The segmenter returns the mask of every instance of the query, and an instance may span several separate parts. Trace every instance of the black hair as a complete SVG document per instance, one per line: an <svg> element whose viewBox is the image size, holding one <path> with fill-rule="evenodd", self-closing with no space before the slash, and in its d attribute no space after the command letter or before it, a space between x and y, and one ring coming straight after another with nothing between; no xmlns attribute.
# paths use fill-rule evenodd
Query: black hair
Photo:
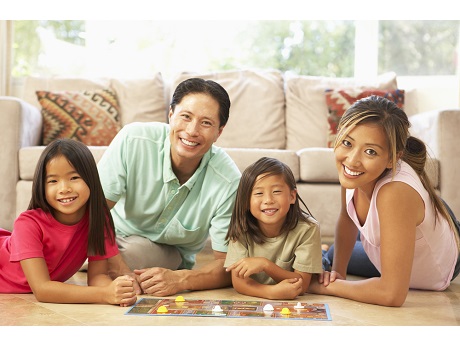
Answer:
<svg viewBox="0 0 460 345"><path fill-rule="evenodd" d="M185 96L195 93L203 93L209 95L219 103L219 115L220 127L225 126L229 118L229 111L231 103L228 93L221 85L214 81L210 80L205 80L201 78L190 78L180 83L176 88L172 97L171 104L170 102L171 109L174 113L175 106L180 103Z"/></svg>
<svg viewBox="0 0 460 345"><path fill-rule="evenodd" d="M39 208L50 213L54 211L47 201L45 192L46 178L46 169L48 162L57 157L62 156L72 165L87 185L90 191L90 195L87 204L89 211L88 255L105 255L105 235L107 235L114 244L115 238L114 223L103 192L96 163L94 157L88 147L82 143L72 139L56 139L47 145L41 155L37 164L33 180L32 191L32 196L27 210Z"/></svg>
<svg viewBox="0 0 460 345"><path fill-rule="evenodd" d="M262 157L245 169L241 177L237 191L235 203L226 240L239 241L244 242L246 236L251 237L254 242L260 244L265 242L265 237L259 227L257 219L250 213L250 201L252 190L257 179L261 175L271 176L276 175L281 175L291 190L297 190L295 178L289 166L275 158ZM295 228L300 220L310 223L317 223L313 217L298 192L294 204L291 204L284 223L281 232L289 231ZM301 209L299 201L303 204L307 212L305 212Z"/></svg>

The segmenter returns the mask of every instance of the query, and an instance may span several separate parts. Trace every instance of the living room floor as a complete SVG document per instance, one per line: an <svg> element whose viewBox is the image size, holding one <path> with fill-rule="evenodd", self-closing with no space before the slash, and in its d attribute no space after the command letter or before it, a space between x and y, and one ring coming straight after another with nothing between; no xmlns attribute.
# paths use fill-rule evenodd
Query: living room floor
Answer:
<svg viewBox="0 0 460 345"><path fill-rule="evenodd" d="M66 304L40 303L36 300L33 294L0 294L0 325L5 326L156 326L312 326L454 326L460 325L460 280L458 276L446 291L440 292L432 292L411 290L403 306L398 308L379 306L356 302L340 298L309 294L299 297L297 301L309 303L328 303L332 321L311 321L247 318L197 317L153 316L140 316L124 315L131 308L106 305ZM185 292L180 294L186 299L221 299L250 300L259 299L238 294L233 288L203 291ZM86 285L86 273L78 272L68 282L82 285Z"/></svg>
<svg viewBox="0 0 460 345"><path fill-rule="evenodd" d="M297 301L308 303L323 303L328 305L332 321L300 320L282 320L278 319L203 317L157 316L140 316L124 315L131 308L108 305L66 304L41 303L36 300L33 294L0 294L0 326L7 326L170 326L460 326L460 321L460 276L453 281L448 289L442 292L411 290L403 306L398 308L377 306L353 301L341 298L320 295L308 294L298 297ZM242 295L231 288L213 290L186 292L178 294L187 299L205 299L258 300L258 298ZM213 257L211 248L208 244L204 250L197 255L197 268L207 263ZM67 282L86 286L86 272L78 272ZM362 279L351 276L346 279ZM149 297L147 294L137 298Z"/></svg>

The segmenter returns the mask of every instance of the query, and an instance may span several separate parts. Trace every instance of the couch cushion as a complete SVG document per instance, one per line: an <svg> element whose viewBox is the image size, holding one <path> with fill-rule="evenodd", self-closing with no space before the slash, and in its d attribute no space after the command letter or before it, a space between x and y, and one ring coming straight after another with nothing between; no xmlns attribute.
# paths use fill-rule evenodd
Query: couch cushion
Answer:
<svg viewBox="0 0 460 345"><path fill-rule="evenodd" d="M339 183L337 171L335 163L335 156L332 148L305 148L296 152L299 157L300 171L300 180L303 182L308 182Z"/></svg>
<svg viewBox="0 0 460 345"><path fill-rule="evenodd" d="M91 91L101 89L107 89L111 87L108 79L95 79L73 78L50 78L28 77L25 79L24 92L22 99L40 109L41 107L36 95L36 90L63 91L79 91L86 90Z"/></svg>
<svg viewBox="0 0 460 345"><path fill-rule="evenodd" d="M169 101L166 88L161 73L156 73L152 78L142 79L120 79L98 78L91 79L79 78L65 78L61 77L49 78L28 77L25 81L24 90L22 97L25 101L40 108L40 105L35 94L36 90L63 91L79 91L86 90L91 91L99 89L114 89L117 95L121 112L121 124L124 125L135 121L146 122L150 121L167 122L167 117L168 103Z"/></svg>
<svg viewBox="0 0 460 345"><path fill-rule="evenodd" d="M46 146L33 146L29 147L24 147L19 150L19 174L21 180L33 180L33 178L37 163L45 147ZM95 159L96 163L98 162L107 148L107 146L88 146Z"/></svg>
<svg viewBox="0 0 460 345"><path fill-rule="evenodd" d="M328 110L328 136L327 147L333 147L335 140L339 123L341 118L347 109L356 101L369 96L374 95L386 98L394 102L399 108L404 109L405 91L400 89L392 90L364 89L360 88L355 88L351 89L327 89L325 92L326 102Z"/></svg>
<svg viewBox="0 0 460 345"><path fill-rule="evenodd" d="M285 76L286 82L286 131L287 137L286 148L290 150L299 150L303 148L314 147L327 147L327 142L328 124L327 120L328 112L324 92L327 89L350 88L357 87L390 90L397 89L396 75L394 72L390 72L368 80L363 80L355 78L339 78L312 76Z"/></svg>
<svg viewBox="0 0 460 345"><path fill-rule="evenodd" d="M169 98L166 86L160 73L157 73L154 78L148 79L136 79L130 80L110 79L110 87L114 89L119 97L119 101L122 114L122 126L134 122L148 122L152 121L161 122L167 122L167 115L169 108Z"/></svg>
<svg viewBox="0 0 460 345"><path fill-rule="evenodd" d="M305 183L339 183L338 175L335 160L334 152L332 148L306 148L296 152L299 157L300 173L300 182ZM428 157L425 167L428 176L435 189L439 187L439 160Z"/></svg>
<svg viewBox="0 0 460 345"><path fill-rule="evenodd" d="M242 172L251 164L255 162L259 159L265 157L275 158L288 165L292 171L297 182L300 178L299 162L299 158L296 152L292 151L275 149L263 149L241 148L224 148L224 149L234 161L241 172Z"/></svg>
<svg viewBox="0 0 460 345"><path fill-rule="evenodd" d="M56 138L67 138L74 139L89 145L97 145L102 146L109 145L112 140L121 128L120 119L120 110L116 94L113 90L107 89L102 89L91 91L61 91L57 92L37 90L36 92L38 100L42 107L41 111L43 118L43 135L42 139L43 145L47 145Z"/></svg>
<svg viewBox="0 0 460 345"><path fill-rule="evenodd" d="M305 203L308 208L320 225L321 238L323 243L333 243L334 239L336 224L341 208L341 191L340 184L336 183L298 183L297 187L299 195Z"/></svg>
<svg viewBox="0 0 460 345"><path fill-rule="evenodd" d="M222 85L227 91L231 100L230 115L229 120L222 134L216 142L216 146L239 148L255 148L284 149L286 144L284 80L281 72L276 70L261 71L257 70L241 70L206 74L190 73L183 73L177 76L171 86L172 93L179 83L191 77L198 77L215 81Z"/></svg>

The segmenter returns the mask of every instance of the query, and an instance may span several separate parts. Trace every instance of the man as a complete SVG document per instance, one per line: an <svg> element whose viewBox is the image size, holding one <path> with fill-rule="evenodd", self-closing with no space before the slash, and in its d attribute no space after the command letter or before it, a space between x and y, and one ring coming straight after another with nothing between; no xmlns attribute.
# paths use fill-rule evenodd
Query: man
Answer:
<svg viewBox="0 0 460 345"><path fill-rule="evenodd" d="M98 164L103 189L113 215L120 254L109 261L112 277L135 271L144 293L166 296L185 290L199 290L225 287L231 284L230 276L223 267L227 249L225 238L230 220L237 188L241 174L233 161L223 150L213 145L221 134L229 117L230 99L224 88L214 81L193 78L180 83L173 94L169 114L169 124L159 123L134 123L125 126L114 139ZM194 271L195 256L205 245L209 234L216 261Z"/></svg>

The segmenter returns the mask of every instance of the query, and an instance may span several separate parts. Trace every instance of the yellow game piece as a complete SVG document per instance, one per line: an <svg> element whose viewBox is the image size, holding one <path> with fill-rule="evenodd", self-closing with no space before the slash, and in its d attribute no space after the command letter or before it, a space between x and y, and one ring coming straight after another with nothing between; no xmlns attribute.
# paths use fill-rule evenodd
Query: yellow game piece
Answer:
<svg viewBox="0 0 460 345"><path fill-rule="evenodd" d="M168 311L168 309L164 306L160 306L157 310L158 313L167 313Z"/></svg>
<svg viewBox="0 0 460 345"><path fill-rule="evenodd" d="M175 300L177 302L184 302L185 300L183 296L177 296Z"/></svg>
<svg viewBox="0 0 460 345"><path fill-rule="evenodd" d="M291 310L290 312L289 308L282 308L281 313L281 314L286 315L291 314Z"/></svg>

